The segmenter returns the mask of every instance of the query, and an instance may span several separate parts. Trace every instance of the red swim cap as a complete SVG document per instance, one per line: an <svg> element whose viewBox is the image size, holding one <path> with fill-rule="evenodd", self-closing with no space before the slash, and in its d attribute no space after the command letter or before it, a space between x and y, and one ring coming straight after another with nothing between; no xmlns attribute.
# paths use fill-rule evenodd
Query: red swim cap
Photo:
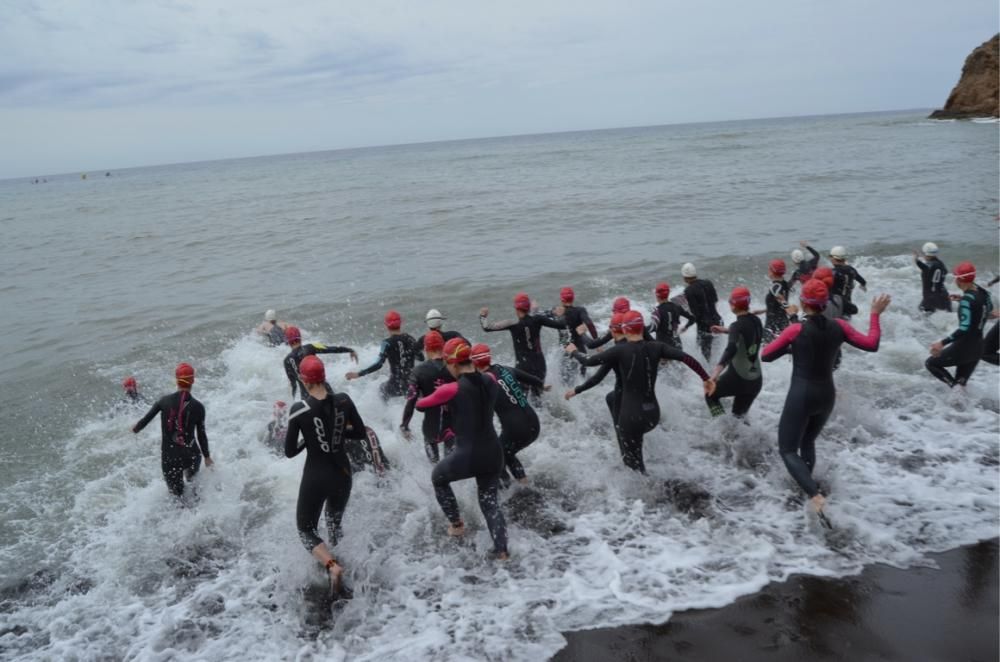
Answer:
<svg viewBox="0 0 1000 662"><path fill-rule="evenodd" d="M384 323L388 330L399 330L401 326L402 320L401 316L396 310L389 310L384 317Z"/></svg>
<svg viewBox="0 0 1000 662"><path fill-rule="evenodd" d="M299 366L299 375L304 384L316 384L325 382L325 367L322 361L316 355L309 355L302 360Z"/></svg>
<svg viewBox="0 0 1000 662"><path fill-rule="evenodd" d="M514 308L519 311L523 311L525 312L529 311L531 306L530 299L527 294L522 292L517 294L514 298Z"/></svg>
<svg viewBox="0 0 1000 662"><path fill-rule="evenodd" d="M954 273L956 281L963 283L969 283L975 281L976 271L975 266L970 262L966 261L958 264L955 268Z"/></svg>
<svg viewBox="0 0 1000 662"><path fill-rule="evenodd" d="M481 343L471 346L470 353L470 359L477 368L483 368L491 366L491 351L489 346L485 344Z"/></svg>
<svg viewBox="0 0 1000 662"><path fill-rule="evenodd" d="M821 267L813 271L812 278L820 281L825 284L828 289L833 287L834 281L834 274L831 268Z"/></svg>
<svg viewBox="0 0 1000 662"><path fill-rule="evenodd" d="M644 325L643 316L638 310L630 310L622 314L622 328L625 333L637 333L641 331Z"/></svg>
<svg viewBox="0 0 1000 662"><path fill-rule="evenodd" d="M574 290L570 287L563 287L560 292L560 299L562 303L571 303L575 300L575 295Z"/></svg>
<svg viewBox="0 0 1000 662"><path fill-rule="evenodd" d="M614 313L611 318L610 324L610 328L612 332L618 333L622 333L622 325L623 321L624 313Z"/></svg>
<svg viewBox="0 0 1000 662"><path fill-rule="evenodd" d="M137 382L134 376L128 376L122 381L122 385L125 390L130 391L135 391L137 388Z"/></svg>
<svg viewBox="0 0 1000 662"><path fill-rule="evenodd" d="M729 303L734 307L745 310L749 307L751 299L751 294L748 288L742 286L738 286L732 290L729 300Z"/></svg>
<svg viewBox="0 0 1000 662"><path fill-rule="evenodd" d="M439 351L443 349L445 343L442 335L438 332L432 330L425 335L423 341L425 351Z"/></svg>
<svg viewBox="0 0 1000 662"><path fill-rule="evenodd" d="M769 267L772 272L777 275L784 275L787 269L786 264L783 259L775 259L770 262Z"/></svg>
<svg viewBox="0 0 1000 662"><path fill-rule="evenodd" d="M665 299L669 297L670 292L670 288L669 284L665 282L660 282L662 283L657 284L655 290L655 294L658 298Z"/></svg>
<svg viewBox="0 0 1000 662"><path fill-rule="evenodd" d="M819 279L813 278L803 285L800 297L802 303L809 307L821 310L826 307L829 297L829 290L825 283Z"/></svg>
<svg viewBox="0 0 1000 662"><path fill-rule="evenodd" d="M452 338L446 342L443 349L445 361L449 364L458 364L468 362L470 359L471 350L469 344L461 338Z"/></svg>
<svg viewBox="0 0 1000 662"><path fill-rule="evenodd" d="M189 386L194 383L195 374L195 370L190 364L182 362L175 367L175 377L178 385Z"/></svg>
<svg viewBox="0 0 1000 662"><path fill-rule="evenodd" d="M301 335L300 330L294 326L290 326L285 329L285 334L284 332L286 343L291 344L297 342L301 342Z"/></svg>
<svg viewBox="0 0 1000 662"><path fill-rule="evenodd" d="M630 311L630 304L629 300L625 297L619 297L614 300L612 310L615 313L624 313Z"/></svg>

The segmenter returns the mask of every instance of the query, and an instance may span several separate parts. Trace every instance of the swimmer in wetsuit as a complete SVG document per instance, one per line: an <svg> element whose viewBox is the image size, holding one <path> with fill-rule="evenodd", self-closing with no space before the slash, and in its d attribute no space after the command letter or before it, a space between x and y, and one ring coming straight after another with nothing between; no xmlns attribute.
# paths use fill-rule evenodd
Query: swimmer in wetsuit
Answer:
<svg viewBox="0 0 1000 662"><path fill-rule="evenodd" d="M178 390L174 393L161 397L131 429L133 433L138 433L159 413L161 424L161 465L164 479L170 492L179 498L183 495L185 478L190 481L199 471L202 457L208 467L213 466L205 430L205 407L190 394L195 377L195 370L190 364L182 363L175 368L175 377Z"/></svg>
<svg viewBox="0 0 1000 662"><path fill-rule="evenodd" d="M443 384L455 381L444 365L443 354L444 340L438 332L433 330L424 335L423 345L426 360L416 366L411 374L400 429L404 437L409 441L412 437L409 425L418 399L432 394L434 390ZM445 455L453 449L453 437L443 438L444 429L449 429L442 406L424 408L423 413L422 434L428 459L434 464L440 460L439 444L445 443Z"/></svg>
<svg viewBox="0 0 1000 662"><path fill-rule="evenodd" d="M542 327L557 329L565 328L565 321L560 318L553 318L543 315L530 313L531 301L526 293L518 293L514 299L516 319L490 323L487 319L489 310L486 306L480 310L480 322L483 330L489 332L508 330L511 335L518 369L531 374L540 380L545 380L547 370L545 358L540 343L540 332ZM537 396L541 394L541 390L531 385L527 385L531 392Z"/></svg>
<svg viewBox="0 0 1000 662"><path fill-rule="evenodd" d="M601 347L614 339L611 327L607 332L601 336L593 340L582 338L588 349L596 349ZM631 309L631 305L629 299L623 296L615 298L612 305L612 315L618 314L622 315ZM651 340L651 336L644 339ZM648 330L644 332L648 334Z"/></svg>
<svg viewBox="0 0 1000 662"><path fill-rule="evenodd" d="M921 272L921 276L923 297L919 307L922 312L932 313L937 310L952 311L951 300L945 286L945 277L948 273L948 269L938 257L939 248L932 242L927 242L922 246L923 256L922 261L917 251L913 251L914 262Z"/></svg>
<svg viewBox="0 0 1000 662"><path fill-rule="evenodd" d="M501 476L501 483L509 485L511 475L522 484L527 483L526 473L516 454L538 439L540 426L537 414L531 406L521 384L531 385L550 391L551 385L545 385L535 376L520 370L493 363L489 346L481 343L471 347L470 357L473 364L480 373L488 373L493 376L500 388L495 405L495 413L501 424L499 440L505 456L505 468Z"/></svg>
<svg viewBox="0 0 1000 662"><path fill-rule="evenodd" d="M842 297L843 304L843 319L848 319L859 311L852 301L852 296L855 283L859 284L862 291L866 291L866 281L853 266L846 264L847 256L846 249L841 246L834 246L830 252L830 259L833 266L834 278L834 283L831 293Z"/></svg>
<svg viewBox="0 0 1000 662"><path fill-rule="evenodd" d="M765 299L765 310L753 311L753 315L766 314L764 325L764 342L770 342L785 328L789 325L792 316L797 312L797 308L788 301L790 293L790 284L782 278L786 272L786 265L783 260L775 259L770 262L768 276L770 283L769 289Z"/></svg>
<svg viewBox="0 0 1000 662"><path fill-rule="evenodd" d="M760 320L748 311L752 294L746 287L738 287L733 289L729 299L730 308L738 319L727 329L723 327L713 327L713 332L728 333L728 343L712 375L716 383L714 394L706 396L706 402L712 415L717 416L725 414L720 398L733 397L732 414L737 417L744 417L762 388L762 377L759 354L762 344L763 329Z"/></svg>
<svg viewBox="0 0 1000 662"><path fill-rule="evenodd" d="M975 282L976 270L971 262L963 262L955 267L955 281L962 293L961 297L955 296L959 301L958 315L959 319L959 328L943 340L933 343L930 347L931 356L925 362L926 368L937 378L951 387L958 385L965 386L982 357L984 350L983 330L993 308L991 296L987 290L978 286ZM945 367L956 366L954 377Z"/></svg>
<svg viewBox="0 0 1000 662"><path fill-rule="evenodd" d="M268 309L265 313L263 322L256 328L256 332L264 337L270 346L281 346L285 341L285 331L289 326L288 322L278 320L276 312L272 309Z"/></svg>
<svg viewBox="0 0 1000 662"><path fill-rule="evenodd" d="M302 360L307 356L326 353L348 353L357 364L357 355L354 350L348 347L334 346L327 346L321 343L301 344L301 331L296 326L289 326L285 331L285 338L292 350L285 358L283 362L286 374L290 384L293 399L299 392L304 397L306 391L304 385L299 378L299 366Z"/></svg>
<svg viewBox="0 0 1000 662"><path fill-rule="evenodd" d="M277 400L274 405L271 420L267 425L265 429L260 433L259 438L261 442L273 451L279 453L283 451L288 424L288 412L287 403L281 400Z"/></svg>
<svg viewBox="0 0 1000 662"><path fill-rule="evenodd" d="M796 267L789 280L790 287L794 287L797 284L803 284L810 280L819 263L820 254L805 241L801 241L800 246L810 252L811 256L807 261L802 250L798 249L793 250L791 254L791 258Z"/></svg>
<svg viewBox="0 0 1000 662"><path fill-rule="evenodd" d="M384 323L390 335L382 342L376 362L361 371L346 373L346 380L352 380L378 371L388 358L390 369L390 379L379 386L383 400L406 395L415 360L423 360L423 356L415 340L409 335L401 331L402 318L398 312L391 310L385 315Z"/></svg>
<svg viewBox="0 0 1000 662"><path fill-rule="evenodd" d="M681 361L702 378L706 395L714 392L715 383L695 359L682 351L663 343L643 340L644 324L642 314L637 311L629 311L623 315L622 327L627 341L595 355L583 355L572 345L567 346L566 351L579 361L589 366L608 365L616 369L622 380L622 395L618 416L618 426L623 461L626 466L643 474L646 470L643 457L643 436L659 423L660 411L655 392L655 384L660 361L666 359Z"/></svg>
<svg viewBox="0 0 1000 662"><path fill-rule="evenodd" d="M470 478L476 478L479 504L494 544L493 557L502 561L508 558L506 525L499 503L498 494L500 475L504 465L504 455L493 425L494 408L500 388L492 375L477 372L471 361L471 348L464 340L456 338L445 343L444 354L447 369L456 381L441 386L430 395L417 401L417 409L448 405L455 439L455 450L435 466L431 477L437 500L449 522L448 536L462 536L466 530L450 483Z"/></svg>
<svg viewBox="0 0 1000 662"><path fill-rule="evenodd" d="M684 293L695 324L697 328L699 346L706 360L711 360L711 353L714 340L711 327L722 324L716 305L718 300L715 288L711 281L697 278L697 272L695 266L691 263L685 263L682 268L682 275L686 284ZM689 322L684 328L685 332L693 322Z"/></svg>
<svg viewBox="0 0 1000 662"><path fill-rule="evenodd" d="M564 331L561 330L561 336L566 335L565 339L561 338L563 345L573 343L585 353L584 338L584 333L589 331L591 339L596 339L598 335L595 327L585 307L575 305L575 291L569 287L563 287L560 292L560 299L561 305L555 309L553 317L563 320L565 324ZM577 378L586 375L586 367L574 362L570 357L564 356L561 365L561 374L564 385L573 385Z"/></svg>
<svg viewBox="0 0 1000 662"><path fill-rule="evenodd" d="M683 307L669 300L670 292L670 287L668 283L662 282L656 285L655 294L657 305L651 315L651 321L647 331L654 336L656 341L663 342L678 349L682 348L681 340L678 334L678 329L681 317L687 319L689 325L696 320Z"/></svg>
<svg viewBox="0 0 1000 662"><path fill-rule="evenodd" d="M452 330L443 330L443 321L448 320L438 309L429 309L425 316L425 322L429 331L435 331L439 333L445 342L453 338L460 338L467 341L459 332ZM424 340L425 336L420 336L417 340L417 347L424 347Z"/></svg>
<svg viewBox="0 0 1000 662"><path fill-rule="evenodd" d="M335 394L325 381L325 368L318 356L310 355L303 358L299 367L299 377L304 385L304 399L293 404L290 410L284 448L286 457L293 458L305 449L307 454L299 490L296 511L296 523L301 543L328 571L332 591L336 594L341 592L343 568L329 549L336 546L342 534L341 523L352 488L352 468L346 448L347 439L365 440L366 427L350 397L343 393ZM328 541L324 541L317 532L320 515L325 509Z"/></svg>
<svg viewBox="0 0 1000 662"><path fill-rule="evenodd" d="M874 352L878 350L880 338L879 318L891 301L888 295L880 295L873 301L868 335L864 335L842 319L829 320L821 314L829 299L829 292L822 280L812 279L802 286L801 299L804 315L803 321L790 325L772 342L765 347L761 357L764 362L770 362L790 353L793 360L793 374L779 423L778 438L780 455L788 471L809 497L814 510L820 514L826 501L812 475L816 460L815 443L835 405L836 391L833 378L834 365L843 342L865 351Z"/></svg>
<svg viewBox="0 0 1000 662"><path fill-rule="evenodd" d="M129 376L123 379L122 384L124 392L123 403L127 405L144 405L148 403L148 399L144 395L139 392L137 381L134 376Z"/></svg>

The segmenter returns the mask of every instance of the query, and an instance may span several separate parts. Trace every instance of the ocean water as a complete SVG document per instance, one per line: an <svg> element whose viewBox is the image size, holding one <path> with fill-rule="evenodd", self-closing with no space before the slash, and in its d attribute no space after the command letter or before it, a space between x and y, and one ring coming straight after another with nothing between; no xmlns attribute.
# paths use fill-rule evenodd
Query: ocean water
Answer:
<svg viewBox="0 0 1000 662"><path fill-rule="evenodd" d="M953 314L919 315L919 275L908 254L928 239L939 243L946 264L972 258L985 284L998 270L998 124L926 121L921 113L890 113L659 127L402 146L100 172L0 182L1 308L8 312L6 333L0 334L0 444L0 656L4 659L541 659L560 649L563 630L666 620L678 609L720 606L794 572L840 576L877 561L904 567L928 562L925 554L998 535L998 379L996 367L981 363L965 396L945 390L922 368L927 346L956 326ZM506 317L513 293L524 289L546 306L569 284L603 329L614 297L623 293L646 311L656 281L680 282L679 264L693 260L721 292L746 283L762 302L767 260L787 256L802 238L822 249L845 244L870 285L855 324L867 328L867 299L877 291L893 294L877 355L845 350L836 410L818 444L818 477L831 489L832 534L815 526L775 451L777 423L791 371L787 359L769 365L748 427L709 417L695 376L679 366L664 370L658 387L663 422L645 438L649 477L622 468L602 398L610 384L564 402L555 332L543 334L554 388L540 410L542 435L522 456L532 483L504 495L513 560L500 566L484 560L489 541L470 483L456 490L472 534L464 544L447 540L421 446L395 434L403 403L378 398L380 374L347 384L342 375L354 366L339 354L325 359L333 387L349 392L398 469L385 479L363 474L355 482L339 549L357 597L333 615L322 605L322 576L295 534L294 509L302 461L275 457L257 440L276 399L288 396L280 348L266 348L250 331L268 307L304 328L305 337L358 347L362 364L375 358L385 309L401 310L405 329L418 336L424 310L440 307L451 327L492 344L502 363L512 361L507 335L477 331L479 306ZM137 436L127 431L142 412L116 406L121 377L133 373L149 396L171 391L172 367L183 359L199 368L195 393L206 405L215 470L201 472L199 505L182 509L169 498L160 474L156 425ZM693 331L682 339L695 354Z"/></svg>

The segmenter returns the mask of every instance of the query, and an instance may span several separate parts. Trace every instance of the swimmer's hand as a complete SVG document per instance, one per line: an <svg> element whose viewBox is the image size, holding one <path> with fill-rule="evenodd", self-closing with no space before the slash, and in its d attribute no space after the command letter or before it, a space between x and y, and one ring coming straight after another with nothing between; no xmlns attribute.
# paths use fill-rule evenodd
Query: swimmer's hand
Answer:
<svg viewBox="0 0 1000 662"><path fill-rule="evenodd" d="M204 458L205 466L209 468L212 468L215 464L213 459L209 456L205 456Z"/></svg>
<svg viewBox="0 0 1000 662"><path fill-rule="evenodd" d="M891 302L891 297L886 294L881 294L873 299L872 308L872 312L880 316L887 308Z"/></svg>
<svg viewBox="0 0 1000 662"><path fill-rule="evenodd" d="M552 385L550 384L546 384L543 386L543 390L546 392L547 392L551 391L552 387Z"/></svg>
<svg viewBox="0 0 1000 662"><path fill-rule="evenodd" d="M403 436L406 441L411 441L413 436L411 432L407 426L400 425L399 428Z"/></svg>
<svg viewBox="0 0 1000 662"><path fill-rule="evenodd" d="M359 378L359 373L354 371L350 371L345 374L345 377L348 381Z"/></svg>
<svg viewBox="0 0 1000 662"><path fill-rule="evenodd" d="M564 348L565 353L569 355L578 350L577 346L573 343L568 343Z"/></svg>
<svg viewBox="0 0 1000 662"><path fill-rule="evenodd" d="M936 357L940 355L944 348L944 344L940 341L931 344L929 349L932 356Z"/></svg>
<svg viewBox="0 0 1000 662"><path fill-rule="evenodd" d="M569 400L573 398L577 393L576 393L575 389L569 389L564 395L564 399L568 401Z"/></svg>
<svg viewBox="0 0 1000 662"><path fill-rule="evenodd" d="M716 387L716 383L714 379L710 378L703 382L704 393L709 396L713 395L715 391Z"/></svg>
<svg viewBox="0 0 1000 662"><path fill-rule="evenodd" d="M358 363L358 357L357 353L353 350L352 349L349 353L350 356L353 361L353 362Z"/></svg>
<svg viewBox="0 0 1000 662"><path fill-rule="evenodd" d="M710 331L714 334L724 334L728 333L728 328L724 326L718 325L714 325L710 327Z"/></svg>

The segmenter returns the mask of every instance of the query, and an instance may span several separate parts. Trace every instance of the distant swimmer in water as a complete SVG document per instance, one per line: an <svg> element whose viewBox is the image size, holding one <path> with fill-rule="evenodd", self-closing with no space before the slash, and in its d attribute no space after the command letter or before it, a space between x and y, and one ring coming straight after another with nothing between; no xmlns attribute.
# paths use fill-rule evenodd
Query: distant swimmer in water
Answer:
<svg viewBox="0 0 1000 662"><path fill-rule="evenodd" d="M361 371L346 373L346 379L352 380L378 371L388 358L390 370L390 378L380 386L381 398L400 397L406 395L415 360L423 360L421 349L414 338L401 330L402 318L397 311L391 310L384 316L384 324L390 335L381 344L378 357L374 363Z"/></svg>
<svg viewBox="0 0 1000 662"><path fill-rule="evenodd" d="M833 294L841 296L843 300L843 317L848 319L858 312L857 306L853 304L852 299L853 292L856 282L860 285L862 291L866 291L866 281L853 266L847 264L847 252L843 246L834 246L830 251L830 259L833 266L834 277Z"/></svg>
<svg viewBox="0 0 1000 662"><path fill-rule="evenodd" d="M263 322L256 328L257 333L264 336L270 346L281 346L285 341L285 332L290 326L287 322L278 320L275 310L271 309L266 311Z"/></svg>
<svg viewBox="0 0 1000 662"><path fill-rule="evenodd" d="M801 249L796 249L792 251L791 256L792 261L796 266L789 280L791 288L796 284L803 284L811 278L819 263L820 254L805 241L800 241L800 246L805 249L810 253L811 257L808 260Z"/></svg>
<svg viewBox="0 0 1000 662"><path fill-rule="evenodd" d="M922 260L917 251L913 251L914 262L921 272L923 297L919 307L922 312L932 313L937 310L944 310L950 312L952 308L951 300L945 286L945 277L948 273L948 269L938 257L939 250L937 245L932 242L926 242L922 248L923 256Z"/></svg>
<svg viewBox="0 0 1000 662"><path fill-rule="evenodd" d="M585 333L589 332L591 339L597 339L597 331L585 307L575 305L575 291L570 287L563 287L560 292L560 305L555 308L553 312L556 319L560 318L564 321L565 337L564 344L572 343L578 346L582 352L586 353L586 347L583 341ZM568 356L564 356L561 365L561 376L564 384L570 386L574 384L579 376L584 376L587 368L575 362Z"/></svg>
<svg viewBox="0 0 1000 662"><path fill-rule="evenodd" d="M121 381L124 393L123 399L126 404L139 405L147 404L148 400L144 395L140 393L137 381L134 376L128 376Z"/></svg>
<svg viewBox="0 0 1000 662"><path fill-rule="evenodd" d="M190 394L195 378L195 370L189 363L179 363L174 371L178 391L159 399L142 418L132 428L133 434L143 430L156 415L160 415L162 441L161 450L161 465L164 479L170 492L178 497L183 496L185 478L190 480L199 472L202 456L207 467L213 466L205 430L205 407Z"/></svg>
<svg viewBox="0 0 1000 662"><path fill-rule="evenodd" d="M722 323L716 306L718 299L716 291L712 282L706 279L698 279L695 266L691 263L685 263L682 268L682 275L686 285L684 293L692 316L697 329L699 347L706 360L710 361L714 339L710 328ZM693 324L689 321L683 330L687 329Z"/></svg>
<svg viewBox="0 0 1000 662"><path fill-rule="evenodd" d="M539 418L528 400L521 384L526 384L547 390L551 390L551 385L545 385L535 376L520 370L492 363L491 351L488 345L480 343L473 346L470 351L470 357L473 364L480 373L488 373L493 376L500 388L495 405L495 413L501 424L501 431L499 438L505 457L505 468L500 480L505 484L509 484L511 475L522 484L527 482L526 473L516 454L537 440L540 430Z"/></svg>
<svg viewBox="0 0 1000 662"><path fill-rule="evenodd" d="M833 378L834 365L844 342L868 352L878 351L881 333L879 319L891 300L888 295L880 295L873 300L868 334L864 335L842 319L830 320L821 315L829 300L829 291L822 281L814 278L803 285L800 298L805 319L788 327L776 339L765 347L761 357L764 362L770 362L790 353L793 361L793 373L778 428L779 453L788 471L809 497L816 512L821 513L826 501L812 475L816 460L815 443L834 407L837 394Z"/></svg>
<svg viewBox="0 0 1000 662"><path fill-rule="evenodd" d="M492 555L501 561L508 558L507 536L505 520L499 504L499 482L504 463L504 455L493 425L494 407L500 390L494 376L477 372L471 361L471 348L463 339L454 338L444 345L444 357L448 371L456 381L442 385L430 395L417 401L417 409L447 405L451 415L451 423L455 439L455 450L434 467L431 478L437 500L449 523L448 536L462 536L466 530L450 483L470 478L476 478L479 504L494 544Z"/></svg>
<svg viewBox="0 0 1000 662"><path fill-rule="evenodd" d="M926 360L925 365L932 374L950 387L966 385L983 355L984 349L983 331L993 309L992 299L988 291L975 283L976 269L971 262L963 262L956 266L954 274L956 284L963 293L954 297L959 303L958 311L959 327L947 337L930 345L931 356ZM956 367L954 376L945 367Z"/></svg>
<svg viewBox="0 0 1000 662"><path fill-rule="evenodd" d="M342 532L341 523L352 489L352 467L346 448L346 439L365 440L366 427L351 398L345 393L334 394L325 380L325 366L317 356L310 355L303 358L299 367L299 376L304 386L304 399L293 404L290 411L284 449L286 457L293 458L305 449L307 453L300 485L296 511L296 523L301 543L328 570L332 592L336 595L342 592L343 568L330 550L339 543ZM317 532L320 515L325 509L328 541L324 541Z"/></svg>
<svg viewBox="0 0 1000 662"><path fill-rule="evenodd" d="M728 343L712 375L716 383L714 393L705 396L711 414L716 417L725 413L721 398L733 397L732 414L738 418L746 415L762 387L762 376L759 353L762 347L763 328L760 320L749 312L751 294L747 287L733 288L729 300L730 308L737 317L736 321L728 327L713 327L713 332L728 333Z"/></svg>
<svg viewBox="0 0 1000 662"><path fill-rule="evenodd" d="M786 272L786 263L780 259L770 261L768 275L770 283L769 289L765 299L765 309L754 311L753 315L766 314L764 325L764 342L771 342L782 330L788 326L792 318L797 312L797 307L789 302L790 290L790 284L783 279Z"/></svg>
<svg viewBox="0 0 1000 662"><path fill-rule="evenodd" d="M294 326L289 326L285 331L285 338L292 351L286 356L283 362L286 374L289 381L293 399L299 391L304 396L306 392L304 385L299 379L299 366L302 360L307 356L326 353L348 353L356 364L358 358L354 350L348 347L336 346L327 346L321 343L302 344L300 330Z"/></svg>
<svg viewBox="0 0 1000 662"><path fill-rule="evenodd" d="M288 409L286 401L278 400L274 404L271 420L270 421L260 435L260 440L274 452L279 453L283 451L288 424Z"/></svg>
<svg viewBox="0 0 1000 662"><path fill-rule="evenodd" d="M623 389L620 365L618 362L601 365L596 372L581 384L568 390L564 396L567 401L599 384L613 369L615 373L615 384L613 390L605 395L605 400L611 416L617 441L623 458L626 450L621 445L621 438L618 426L618 419ZM610 319L609 333L615 345L627 342L622 327L624 313L615 312Z"/></svg>
<svg viewBox="0 0 1000 662"><path fill-rule="evenodd" d="M514 298L515 319L491 323L487 321L489 309L484 306L480 311L480 323L483 330L489 332L506 330L510 332L515 354L517 368L533 375L540 380L545 380L547 370L545 357L540 344L540 333L542 327L557 329L566 327L564 320L530 312L532 306L529 296L523 292L517 294ZM532 393L540 396L541 390L531 385L527 385Z"/></svg>
<svg viewBox="0 0 1000 662"><path fill-rule="evenodd" d="M663 342L678 349L682 348L681 340L678 334L678 329L681 318L687 319L689 325L696 320L681 306L669 300L670 296L670 285L666 282L662 282L656 285L654 292L657 304L651 315L651 322L649 326L649 333L654 335L656 341Z"/></svg>
<svg viewBox="0 0 1000 662"><path fill-rule="evenodd" d="M413 437L409 427L418 399L429 396L441 385L455 380L445 366L443 356L444 341L439 332L431 330L424 337L423 344L426 360L415 367L411 374L400 429L404 437L409 440ZM453 437L444 438L444 431L450 428L443 406L423 408L422 434L428 459L434 464L440 460L439 444L444 443L446 455L453 449Z"/></svg>
<svg viewBox="0 0 1000 662"><path fill-rule="evenodd" d="M641 312L632 310L623 315L622 326L627 342L618 344L600 353L589 355L580 354L573 345L567 346L566 351L579 361L590 366L610 365L621 378L623 388L618 417L618 426L623 461L626 466L642 473L646 472L643 455L644 434L655 428L660 420L660 410L655 391L655 386L660 360L667 359L681 361L702 378L706 395L714 392L715 384L696 359L682 351L660 342L643 340L644 322Z"/></svg>
<svg viewBox="0 0 1000 662"><path fill-rule="evenodd" d="M425 320L428 330L435 331L439 333L445 342L453 338L460 338L465 340L461 333L456 331L443 329L443 322L448 319L438 309L429 309L425 316ZM417 340L418 347L424 346L424 336L420 336Z"/></svg>

